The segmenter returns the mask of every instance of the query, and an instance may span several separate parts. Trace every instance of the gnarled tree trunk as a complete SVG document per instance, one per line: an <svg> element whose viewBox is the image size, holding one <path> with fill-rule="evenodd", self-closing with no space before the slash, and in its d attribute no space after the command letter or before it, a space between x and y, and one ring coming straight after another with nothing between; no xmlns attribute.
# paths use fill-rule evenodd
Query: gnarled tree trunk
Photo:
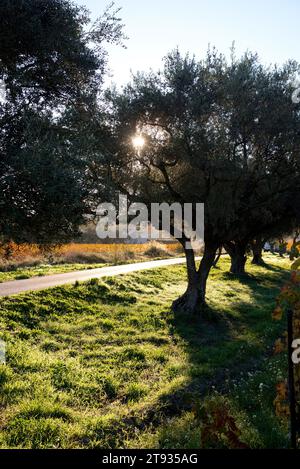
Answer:
<svg viewBox="0 0 300 469"><path fill-rule="evenodd" d="M198 271L196 267L194 251L191 249L185 249L188 283L187 288L185 293L173 302L172 307L173 310L183 312L190 314L201 311L201 310L205 304L206 288L207 279L215 258L217 246L206 245L205 244L204 253Z"/></svg>
<svg viewBox="0 0 300 469"><path fill-rule="evenodd" d="M259 265L265 264L264 263L262 256L263 247L265 243L265 240L260 237L257 238L251 242L251 247L253 255L252 262L252 264Z"/></svg>
<svg viewBox="0 0 300 469"><path fill-rule="evenodd" d="M230 272L237 275L245 275L245 266L247 259L246 252L248 241L244 240L237 240L239 241L234 241L223 244L226 250L230 256L231 262Z"/></svg>

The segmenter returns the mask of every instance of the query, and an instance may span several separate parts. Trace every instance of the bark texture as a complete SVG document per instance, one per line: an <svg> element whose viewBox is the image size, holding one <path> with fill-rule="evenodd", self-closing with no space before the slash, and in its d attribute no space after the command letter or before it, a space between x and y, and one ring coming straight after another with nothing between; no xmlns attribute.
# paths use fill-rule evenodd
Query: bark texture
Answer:
<svg viewBox="0 0 300 469"><path fill-rule="evenodd" d="M177 312L180 311L189 314L200 312L205 305L206 289L207 279L211 268L214 262L217 247L213 246L209 246L205 245L204 252L198 271L196 267L194 251L191 249L185 250L187 270L188 284L185 293L173 302L172 309Z"/></svg>
<svg viewBox="0 0 300 469"><path fill-rule="evenodd" d="M224 246L229 255L231 259L231 263L230 272L236 275L245 275L245 266L247 259L246 252L248 241L243 240L241 241L237 241L226 243Z"/></svg>
<svg viewBox="0 0 300 469"><path fill-rule="evenodd" d="M252 254L253 252L252 264L258 265L262 265L264 262L262 257L263 247L265 243L264 238L263 240L260 236L259 238L256 238L251 244Z"/></svg>

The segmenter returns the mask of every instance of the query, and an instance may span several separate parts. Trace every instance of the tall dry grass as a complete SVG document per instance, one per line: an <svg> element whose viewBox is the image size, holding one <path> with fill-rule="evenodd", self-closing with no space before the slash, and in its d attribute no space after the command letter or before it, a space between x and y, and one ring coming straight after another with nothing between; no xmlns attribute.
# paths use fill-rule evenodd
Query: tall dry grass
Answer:
<svg viewBox="0 0 300 469"><path fill-rule="evenodd" d="M149 258L160 258L174 256L178 255L182 253L181 246L177 243L163 243L152 241L152 242L141 244L88 244L72 243L45 249L33 244L24 244L18 245L14 243L0 247L0 270L4 271L27 266L30 267L46 263L49 264L65 264L80 263L85 264L108 263L118 263L142 260Z"/></svg>

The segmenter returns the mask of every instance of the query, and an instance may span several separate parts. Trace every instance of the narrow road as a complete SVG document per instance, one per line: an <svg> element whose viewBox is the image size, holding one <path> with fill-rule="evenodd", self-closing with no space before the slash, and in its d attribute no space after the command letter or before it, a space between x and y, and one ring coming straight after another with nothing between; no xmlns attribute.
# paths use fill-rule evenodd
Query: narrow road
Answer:
<svg viewBox="0 0 300 469"><path fill-rule="evenodd" d="M40 290L48 288L72 283L76 281L86 281L95 278L99 278L124 274L141 270L149 269L172 265L180 264L185 262L185 258L171 258L173 259L168 259L128 264L77 271L60 274L50 275L42 277L33 277L29 279L8 281L6 282L0 283L0 296L7 296L16 294L27 291Z"/></svg>

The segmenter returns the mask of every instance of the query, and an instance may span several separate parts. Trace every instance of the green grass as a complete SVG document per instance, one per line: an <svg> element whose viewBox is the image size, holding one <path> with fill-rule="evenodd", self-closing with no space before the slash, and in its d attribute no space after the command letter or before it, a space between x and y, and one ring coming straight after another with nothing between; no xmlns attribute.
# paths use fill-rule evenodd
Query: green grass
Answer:
<svg viewBox="0 0 300 469"><path fill-rule="evenodd" d="M0 271L0 282L15 280L27 279L33 277L64 273L70 272L78 270L82 270L98 268L109 265L104 263L90 263L86 264L78 263L60 264L55 265L47 264L41 264L36 266L28 267L16 267L12 270Z"/></svg>
<svg viewBox="0 0 300 469"><path fill-rule="evenodd" d="M287 276L288 261L268 255L268 267L247 266L250 276L238 280L228 274L229 260L225 257L221 260L219 268L213 270L208 286L208 306L202 317L175 316L170 310L171 301L185 290L185 266L175 266L134 273L127 275L20 295L1 299L0 336L7 344L7 364L0 366L0 447L5 448L194 448L201 447L202 415L213 405L228 406L239 428L241 441L251 447L287 447L288 443L286 423L279 420L274 413L275 383L286 374L286 357L271 353L274 340L282 333L285 323L272 321L271 314L278 290ZM226 438L221 436L207 446L227 447Z"/></svg>

